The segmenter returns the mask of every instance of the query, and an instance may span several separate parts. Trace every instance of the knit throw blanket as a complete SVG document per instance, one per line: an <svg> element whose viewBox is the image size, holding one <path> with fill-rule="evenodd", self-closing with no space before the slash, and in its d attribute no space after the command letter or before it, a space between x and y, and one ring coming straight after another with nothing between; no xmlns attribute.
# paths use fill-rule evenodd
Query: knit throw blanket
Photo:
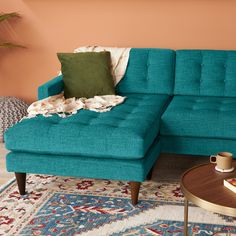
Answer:
<svg viewBox="0 0 236 236"><path fill-rule="evenodd" d="M77 113L80 109L84 109L91 110L97 112L106 112L111 110L115 106L122 103L125 99L125 97L114 95L95 96L95 97L87 99L88 98L73 98L65 99L63 93L57 95L46 98L35 102L31 104L28 108L28 114L27 118L31 118L38 115L42 115L46 117L51 115L56 114L63 118ZM114 82L115 85L117 85L123 77L125 73L128 62L130 49L130 48L101 47L99 46L88 46L86 47L81 47L74 50L74 53L83 52L91 52L110 51L111 55L112 70Z"/></svg>

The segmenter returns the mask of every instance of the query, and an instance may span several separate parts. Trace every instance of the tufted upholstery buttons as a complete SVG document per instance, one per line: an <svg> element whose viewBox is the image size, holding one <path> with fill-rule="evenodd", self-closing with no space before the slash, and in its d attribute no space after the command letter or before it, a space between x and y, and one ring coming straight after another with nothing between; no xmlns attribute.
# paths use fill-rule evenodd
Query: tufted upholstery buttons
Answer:
<svg viewBox="0 0 236 236"><path fill-rule="evenodd" d="M188 137L220 138L225 139L236 139L236 132L235 134L236 126L236 98L208 97L186 96L177 96L173 98L173 99L164 114L162 118L161 133L162 135Z"/></svg>
<svg viewBox="0 0 236 236"><path fill-rule="evenodd" d="M7 135L11 141L8 145L9 149L14 150L18 150L30 152L37 152L51 154L81 155L101 157L118 158L137 159L143 157L150 146L153 142L159 130L159 123L163 108L168 100L168 95L126 94L127 98L124 103L114 107L110 112L99 113L87 110L81 110L76 114L64 119L56 116L46 118L41 116L34 118L25 120L17 125L10 129Z"/></svg>
<svg viewBox="0 0 236 236"><path fill-rule="evenodd" d="M198 50L176 50L176 64L175 85L175 89L174 94L179 95L211 96L232 97L236 97L236 72L235 68L236 60L236 51L230 51ZM227 78L227 87L225 84ZM197 63L200 66L196 66ZM195 82L198 80L198 83Z"/></svg>
<svg viewBox="0 0 236 236"><path fill-rule="evenodd" d="M129 62L125 76L117 86L117 91L121 93L132 93L155 94L173 94L174 75L175 53L174 51L166 49L146 49L134 48L130 50Z"/></svg>

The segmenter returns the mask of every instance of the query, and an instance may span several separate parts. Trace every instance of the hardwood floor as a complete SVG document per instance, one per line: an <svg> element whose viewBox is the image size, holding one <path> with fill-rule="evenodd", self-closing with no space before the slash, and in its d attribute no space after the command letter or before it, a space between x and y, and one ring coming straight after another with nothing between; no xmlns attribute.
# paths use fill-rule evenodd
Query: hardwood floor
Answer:
<svg viewBox="0 0 236 236"><path fill-rule="evenodd" d="M209 161L209 158L207 157L194 156L186 155L163 154L162 154L157 161L155 167L153 168L152 179L153 180L155 181L159 181L165 179L179 179L182 173L189 168L199 164L204 163ZM14 177L14 173L11 173L7 172L5 164L5 157L7 153L7 151L3 143L0 143L0 186L5 184L6 183L11 179Z"/></svg>
<svg viewBox="0 0 236 236"><path fill-rule="evenodd" d="M152 179L152 180L157 181L162 180L166 180L170 179L171 180L176 179L176 180L180 179L181 175L188 169L194 166L199 165L205 163L209 163L209 157L207 156L197 156L187 155L167 154L161 154L157 161L155 166L153 170Z"/></svg>
<svg viewBox="0 0 236 236"><path fill-rule="evenodd" d="M4 185L6 183L11 179L14 177L14 173L11 173L7 172L6 167L5 157L8 151L5 148L4 144L2 143L0 143L0 186Z"/></svg>

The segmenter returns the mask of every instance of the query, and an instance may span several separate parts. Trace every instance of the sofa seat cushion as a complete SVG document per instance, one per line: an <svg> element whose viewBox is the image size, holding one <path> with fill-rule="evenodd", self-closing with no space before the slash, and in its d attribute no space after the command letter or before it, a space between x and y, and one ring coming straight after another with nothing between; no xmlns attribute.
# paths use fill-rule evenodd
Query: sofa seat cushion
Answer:
<svg viewBox="0 0 236 236"><path fill-rule="evenodd" d="M128 159L138 159L143 158L145 154L153 142L159 131L160 118L170 98L166 95L155 95L133 94L126 94L127 98L124 103L114 108L109 112L99 113L87 110L81 110L76 114L67 118L61 118L56 115L49 117L38 116L30 119L26 119L6 131L5 136L5 140L7 149L14 151L28 152L46 154L71 155L81 155L86 156L115 158Z"/></svg>
<svg viewBox="0 0 236 236"><path fill-rule="evenodd" d="M236 98L212 97L184 96L174 96L167 109L164 113L162 117L161 126L161 135L172 136L196 137L213 138L236 139Z"/></svg>

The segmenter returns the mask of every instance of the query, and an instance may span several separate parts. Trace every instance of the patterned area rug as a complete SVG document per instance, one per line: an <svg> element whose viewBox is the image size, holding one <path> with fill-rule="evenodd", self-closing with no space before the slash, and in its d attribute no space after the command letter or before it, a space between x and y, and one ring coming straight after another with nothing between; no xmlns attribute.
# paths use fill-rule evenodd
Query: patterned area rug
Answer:
<svg viewBox="0 0 236 236"><path fill-rule="evenodd" d="M149 181L143 183L140 194L140 202L136 207L132 206L129 199L130 195L128 182L102 180L70 178L41 175L29 175L27 179L27 183L28 197L22 198L19 196L15 180L0 192L0 235L22 235L26 236L35 235L45 235L50 236L59 235L68 236L72 235L95 236L109 235L114 236L122 235L126 236L143 235L141 236L166 235L183 235L183 197L178 182L170 181L155 182ZM236 219L209 212L197 207L191 205L189 211L189 235L212 235L220 231L217 235L226 235L229 231L232 235L236 235Z"/></svg>

